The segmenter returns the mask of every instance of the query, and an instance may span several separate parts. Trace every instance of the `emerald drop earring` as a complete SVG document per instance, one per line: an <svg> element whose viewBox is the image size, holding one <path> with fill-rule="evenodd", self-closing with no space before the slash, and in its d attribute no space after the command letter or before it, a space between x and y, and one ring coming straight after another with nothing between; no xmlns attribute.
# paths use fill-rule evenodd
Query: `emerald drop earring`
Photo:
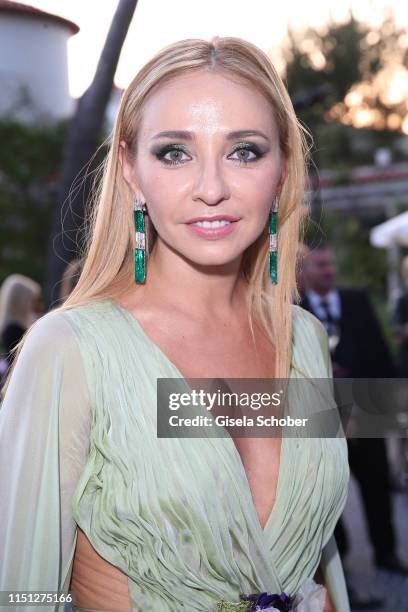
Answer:
<svg viewBox="0 0 408 612"><path fill-rule="evenodd" d="M134 252L134 268L135 274L134 278L136 283L144 283L146 275L146 240L145 235L144 214L147 210L145 203L135 197L134 204L134 220L136 236L136 244Z"/></svg>
<svg viewBox="0 0 408 612"><path fill-rule="evenodd" d="M277 284L278 281L277 272L277 221L278 207L279 203L278 196L276 196L270 212L269 231L269 273L272 283L273 284Z"/></svg>

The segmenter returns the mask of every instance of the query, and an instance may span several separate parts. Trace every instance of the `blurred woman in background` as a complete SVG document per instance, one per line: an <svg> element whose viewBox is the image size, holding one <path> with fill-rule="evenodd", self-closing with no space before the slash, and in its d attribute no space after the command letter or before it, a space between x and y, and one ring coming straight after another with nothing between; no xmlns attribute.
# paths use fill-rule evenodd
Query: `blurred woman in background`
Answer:
<svg viewBox="0 0 408 612"><path fill-rule="evenodd" d="M0 290L0 339L6 353L6 359L10 367L12 360L12 352L22 337L24 333L35 321L43 312L43 306L41 296L41 288L38 283L26 276L19 274L12 274L4 280Z"/></svg>

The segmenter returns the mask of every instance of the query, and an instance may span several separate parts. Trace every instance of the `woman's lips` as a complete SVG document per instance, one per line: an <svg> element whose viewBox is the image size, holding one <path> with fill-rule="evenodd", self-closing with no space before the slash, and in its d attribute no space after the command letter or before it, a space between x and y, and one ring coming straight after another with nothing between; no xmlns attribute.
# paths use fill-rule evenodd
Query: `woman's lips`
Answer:
<svg viewBox="0 0 408 612"><path fill-rule="evenodd" d="M191 231L198 235L210 240L222 238L229 235L234 231L235 227L239 220L235 221L224 222L221 224L211 224L211 226L207 223L200 223L200 225L196 223L188 223L187 226Z"/></svg>

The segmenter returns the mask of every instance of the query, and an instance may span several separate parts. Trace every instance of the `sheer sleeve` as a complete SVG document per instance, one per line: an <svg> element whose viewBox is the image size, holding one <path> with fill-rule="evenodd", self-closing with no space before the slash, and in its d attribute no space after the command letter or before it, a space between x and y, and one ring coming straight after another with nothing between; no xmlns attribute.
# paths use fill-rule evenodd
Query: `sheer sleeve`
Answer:
<svg viewBox="0 0 408 612"><path fill-rule="evenodd" d="M334 535L332 535L322 552L321 563L322 573L324 577L325 583L332 599L336 612L350 612L350 608L347 590L342 563L338 550Z"/></svg>
<svg viewBox="0 0 408 612"><path fill-rule="evenodd" d="M85 374L78 342L65 312L51 311L33 325L26 337L4 396L0 411L0 518L2 527L0 531L0 591L56 591L68 588L76 540L76 525L72 517L71 499L89 452L90 406ZM37 609L53 609L48 605Z"/></svg>

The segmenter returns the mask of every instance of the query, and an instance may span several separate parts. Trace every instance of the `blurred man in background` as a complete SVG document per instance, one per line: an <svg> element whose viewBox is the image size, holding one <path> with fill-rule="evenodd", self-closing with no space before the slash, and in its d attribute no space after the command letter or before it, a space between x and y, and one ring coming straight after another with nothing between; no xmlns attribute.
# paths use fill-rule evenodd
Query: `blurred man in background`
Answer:
<svg viewBox="0 0 408 612"><path fill-rule="evenodd" d="M314 314L324 325L328 333L334 377L361 378L393 378L396 374L391 355L384 338L378 321L365 290L353 288L340 288L336 286L336 262L333 250L329 244L323 243L303 256L303 268L301 278L302 299L300 305ZM392 522L391 481L385 440L381 438L356 438L348 440L349 460L350 468L360 488L369 535L374 551L374 561L377 568L408 575L408 568L398 557L396 551L396 540ZM344 555L348 549L347 535L341 521L336 528L335 535L341 554Z"/></svg>
<svg viewBox="0 0 408 612"><path fill-rule="evenodd" d="M408 378L408 255L406 255L403 260L401 266L402 290L401 294L397 300L395 306L392 319L395 334L398 346L398 375L403 378Z"/></svg>

